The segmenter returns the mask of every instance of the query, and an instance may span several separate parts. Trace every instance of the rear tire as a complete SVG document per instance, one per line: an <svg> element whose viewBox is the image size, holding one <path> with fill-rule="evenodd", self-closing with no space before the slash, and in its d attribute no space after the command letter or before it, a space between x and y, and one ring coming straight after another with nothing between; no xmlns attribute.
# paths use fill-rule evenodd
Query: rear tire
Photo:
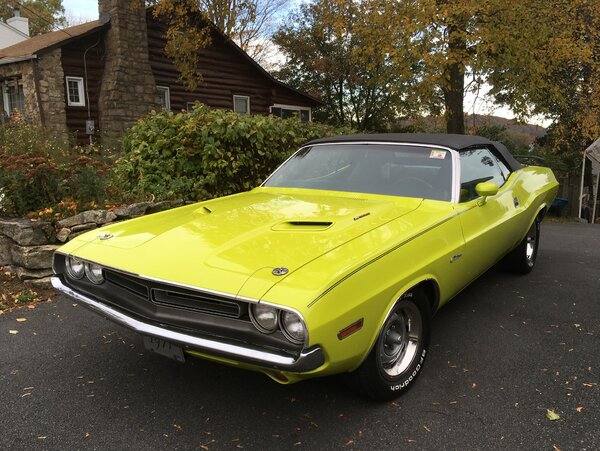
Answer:
<svg viewBox="0 0 600 451"><path fill-rule="evenodd" d="M508 254L502 261L503 268L508 271L519 274L528 274L533 270L538 253L540 233L540 222L539 218L536 218L524 238L515 249Z"/></svg>
<svg viewBox="0 0 600 451"><path fill-rule="evenodd" d="M395 305L386 319L371 352L358 369L347 375L349 385L358 392L372 399L380 401L388 401L396 398L413 386L423 366L429 346L430 335L431 313L429 301L424 291L417 287L404 295Z"/></svg>

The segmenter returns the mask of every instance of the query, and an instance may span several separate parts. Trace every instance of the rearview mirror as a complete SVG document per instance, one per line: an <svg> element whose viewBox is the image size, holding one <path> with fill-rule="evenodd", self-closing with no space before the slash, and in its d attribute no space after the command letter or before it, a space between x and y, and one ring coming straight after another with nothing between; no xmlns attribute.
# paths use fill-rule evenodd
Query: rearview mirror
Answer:
<svg viewBox="0 0 600 451"><path fill-rule="evenodd" d="M481 201L480 201L479 205L485 204L487 197L497 194L499 188L497 184L493 182L481 182L476 185L475 190L478 195L482 197Z"/></svg>

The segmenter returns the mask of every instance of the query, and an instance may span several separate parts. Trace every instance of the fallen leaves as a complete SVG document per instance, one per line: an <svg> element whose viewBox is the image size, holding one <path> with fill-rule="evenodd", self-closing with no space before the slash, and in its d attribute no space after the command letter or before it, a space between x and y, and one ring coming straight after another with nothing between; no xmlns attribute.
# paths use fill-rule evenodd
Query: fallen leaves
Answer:
<svg viewBox="0 0 600 451"><path fill-rule="evenodd" d="M584 407L580 406L575 409L578 413L580 413L584 411Z"/></svg>
<svg viewBox="0 0 600 451"><path fill-rule="evenodd" d="M16 321L20 323L23 322L27 321L27 319L25 318L16 318Z"/></svg>
<svg viewBox="0 0 600 451"><path fill-rule="evenodd" d="M546 418L551 421L555 421L560 419L560 417L555 411L551 409L547 409L546 414Z"/></svg>

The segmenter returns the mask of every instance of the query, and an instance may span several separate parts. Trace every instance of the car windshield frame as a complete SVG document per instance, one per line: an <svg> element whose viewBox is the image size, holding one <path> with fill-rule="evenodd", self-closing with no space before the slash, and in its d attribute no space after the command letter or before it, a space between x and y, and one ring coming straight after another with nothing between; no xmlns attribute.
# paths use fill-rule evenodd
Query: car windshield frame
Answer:
<svg viewBox="0 0 600 451"><path fill-rule="evenodd" d="M335 142L319 143L303 146L295 152L276 169L260 186L268 188L285 188L308 189L318 189L320 188L286 186L269 186L268 183L277 173L301 152L314 147L337 146L371 145L378 146L400 146L412 148L424 148L424 152L438 150L446 151L450 154L451 174L450 199L445 200L433 199L427 197L411 197L413 198L420 198L442 202L458 203L459 198L460 176L460 171L459 154L456 150L443 145L435 144L428 144L404 142L368 141L350 141L346 142ZM367 193L364 191L356 190L352 191L348 190L332 190L330 191L361 193L392 196L399 197L410 197L412 196L402 196L393 194ZM322 190L329 191L326 188Z"/></svg>

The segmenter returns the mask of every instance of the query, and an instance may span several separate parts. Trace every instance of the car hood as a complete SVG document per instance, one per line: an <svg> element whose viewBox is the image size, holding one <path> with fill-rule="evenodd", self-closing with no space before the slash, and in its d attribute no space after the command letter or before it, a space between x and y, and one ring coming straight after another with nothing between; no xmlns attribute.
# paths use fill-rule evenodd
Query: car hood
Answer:
<svg viewBox="0 0 600 451"><path fill-rule="evenodd" d="M196 204L116 224L82 235L66 245L60 250L118 269L156 279L257 299L276 283L316 258L378 227L417 209L423 199L401 198L386 196L293 189L258 188L253 191ZM280 277L272 274L273 268L285 268Z"/></svg>

